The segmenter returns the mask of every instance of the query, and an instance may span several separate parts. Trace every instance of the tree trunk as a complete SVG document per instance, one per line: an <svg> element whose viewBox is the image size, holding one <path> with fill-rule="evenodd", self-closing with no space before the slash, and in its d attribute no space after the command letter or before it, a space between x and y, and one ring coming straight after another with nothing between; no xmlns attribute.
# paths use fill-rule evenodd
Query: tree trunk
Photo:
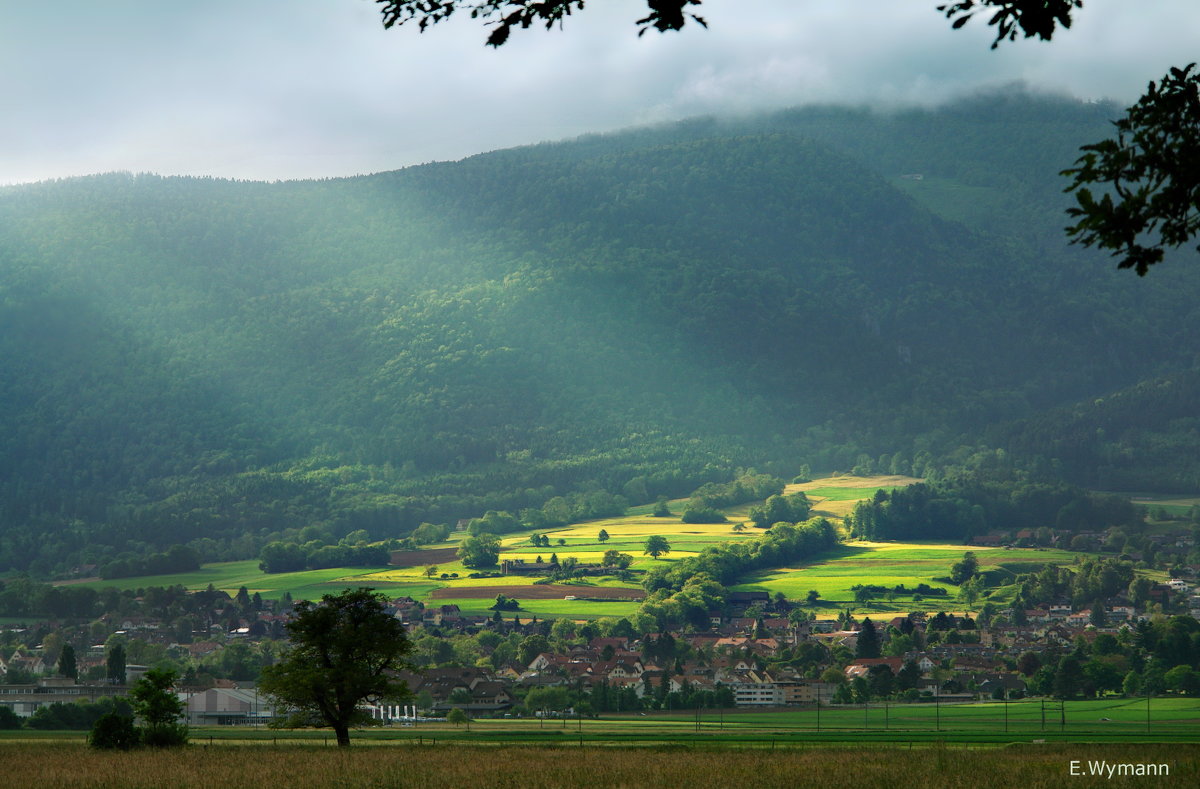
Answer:
<svg viewBox="0 0 1200 789"><path fill-rule="evenodd" d="M336 734L337 744L340 747L350 747L349 729L347 725L334 723L333 728Z"/></svg>

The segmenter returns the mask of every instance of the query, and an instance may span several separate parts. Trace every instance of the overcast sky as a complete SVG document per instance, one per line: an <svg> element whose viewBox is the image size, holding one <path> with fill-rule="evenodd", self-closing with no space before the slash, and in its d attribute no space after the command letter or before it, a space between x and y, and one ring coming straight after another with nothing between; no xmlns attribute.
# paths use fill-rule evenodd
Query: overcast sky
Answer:
<svg viewBox="0 0 1200 789"><path fill-rule="evenodd" d="M385 31L371 0L14 0L0 19L0 184L119 170L261 179L324 177L383 171L433 160L456 159L487 150L703 114L739 112L832 101L888 106L937 103L988 86L1023 81L1033 87L1129 103L1170 67L1197 60L1200 3L1195 0L1088 0L1074 27L1049 43L1022 40L989 50L993 34L980 19L957 32L934 9L940 0L706 0L699 10L709 21L708 31L694 25L681 33L636 35L635 20L645 13L645 0L594 0L559 31L521 30L499 51L483 46L488 30L464 15L420 35L415 27Z"/></svg>

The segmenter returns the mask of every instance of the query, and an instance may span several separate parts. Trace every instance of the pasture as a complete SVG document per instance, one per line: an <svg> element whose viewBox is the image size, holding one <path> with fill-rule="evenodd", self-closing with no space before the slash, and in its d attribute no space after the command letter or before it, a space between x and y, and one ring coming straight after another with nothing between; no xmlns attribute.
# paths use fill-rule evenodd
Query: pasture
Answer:
<svg viewBox="0 0 1200 789"><path fill-rule="evenodd" d="M256 592L269 599L277 599L289 591L295 599L316 599L325 594L339 592L349 586L371 585L396 596L407 594L416 597L423 597L442 584L422 577L415 573L410 577L392 579L374 577L387 568L336 568L273 574L267 574L258 569L258 560L239 561L207 564L194 571L183 573L104 580L92 580L69 583L97 588L113 587L124 590L158 586L182 585L190 591L201 591L210 585L234 595L242 585L252 594ZM366 578L374 579L367 584Z"/></svg>
<svg viewBox="0 0 1200 789"><path fill-rule="evenodd" d="M780 592L789 598L803 599L810 589L818 591L824 604L832 608L852 607L869 613L902 612L917 610L944 610L960 607L956 602L957 587L936 578L948 576L950 566L961 559L966 550L976 553L981 571L995 570L1002 578L1016 572L1028 572L1046 563L1069 564L1080 554L1057 550L992 548L941 543L889 543L853 541L840 545L817 560L802 566L779 568L748 577L738 590L766 591L773 595ZM902 584L911 589L922 583L947 589L945 597L925 596L923 600L914 602L910 596L899 596L892 602L883 597L861 605L855 602L854 585L865 584L892 587ZM986 599L1003 602L1012 590L999 589L989 598L980 598L979 605Z"/></svg>

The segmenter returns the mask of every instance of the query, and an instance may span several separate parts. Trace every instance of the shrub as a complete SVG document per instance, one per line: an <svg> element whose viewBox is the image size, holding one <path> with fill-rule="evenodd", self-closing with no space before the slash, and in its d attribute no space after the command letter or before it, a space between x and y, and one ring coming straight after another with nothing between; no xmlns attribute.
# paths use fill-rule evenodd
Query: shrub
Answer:
<svg viewBox="0 0 1200 789"><path fill-rule="evenodd" d="M12 708L5 706L0 706L0 729L19 729L22 724L21 718L17 714Z"/></svg>
<svg viewBox="0 0 1200 789"><path fill-rule="evenodd" d="M100 717L93 726L87 742L92 748L108 750L129 750L138 745L140 741L139 733L134 724L133 718L115 713L109 713Z"/></svg>
<svg viewBox="0 0 1200 789"><path fill-rule="evenodd" d="M145 728L142 733L142 741L146 746L162 748L183 746L187 744L188 732L188 725L180 723L159 723Z"/></svg>

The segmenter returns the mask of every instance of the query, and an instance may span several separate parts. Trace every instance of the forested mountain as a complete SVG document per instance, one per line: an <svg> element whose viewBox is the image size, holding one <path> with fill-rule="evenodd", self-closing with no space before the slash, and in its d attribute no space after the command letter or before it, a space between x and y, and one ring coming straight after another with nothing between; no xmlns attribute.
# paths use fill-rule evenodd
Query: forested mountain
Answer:
<svg viewBox="0 0 1200 789"><path fill-rule="evenodd" d="M1181 260L1138 280L1094 253L1064 245L1059 170L1070 164L1079 145L1102 137L1114 108L1008 92L938 109L884 115L851 109L811 108L734 121L705 120L497 152L371 176L271 184L116 174L0 189L0 565L47 573L129 552L189 542L205 559L246 557L284 530L315 526L334 537L359 528L377 538L403 535L424 520L444 522L496 509L520 510L572 491L604 489L638 502L679 494L750 464L789 476L801 461L826 470L882 461L908 472L961 445L988 442L1028 457L1058 458L1066 475L1091 482L1090 455L1062 450L1078 444L1081 405L1165 376L1193 375L1200 266ZM1101 453L1120 453L1174 428L1135 407L1129 423L1107 424ZM1193 472L1158 477L1134 464L1112 465L1103 482L1197 486ZM1158 461L1169 466L1199 442L1191 428ZM1193 398L1168 417L1194 420Z"/></svg>

